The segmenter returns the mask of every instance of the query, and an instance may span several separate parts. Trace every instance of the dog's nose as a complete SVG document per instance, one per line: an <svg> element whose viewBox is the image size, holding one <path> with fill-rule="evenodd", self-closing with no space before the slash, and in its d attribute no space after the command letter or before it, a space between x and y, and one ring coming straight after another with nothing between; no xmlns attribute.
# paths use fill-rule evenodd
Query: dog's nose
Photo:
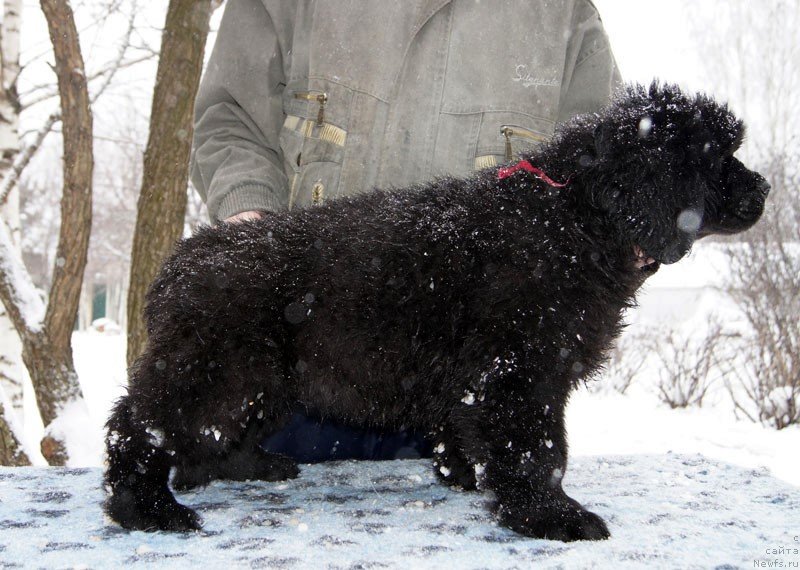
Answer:
<svg viewBox="0 0 800 570"><path fill-rule="evenodd" d="M759 184L757 189L763 197L766 197L769 193L771 189L771 185L764 179L762 179Z"/></svg>

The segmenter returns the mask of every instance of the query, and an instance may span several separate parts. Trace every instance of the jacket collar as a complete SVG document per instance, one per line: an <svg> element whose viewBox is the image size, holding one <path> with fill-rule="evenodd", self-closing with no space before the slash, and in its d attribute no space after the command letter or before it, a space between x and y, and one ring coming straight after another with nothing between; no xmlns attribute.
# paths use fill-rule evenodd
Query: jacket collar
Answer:
<svg viewBox="0 0 800 570"><path fill-rule="evenodd" d="M417 8L418 16L411 34L410 39L412 42L416 35L430 18L445 6L449 4L452 0L419 0Z"/></svg>

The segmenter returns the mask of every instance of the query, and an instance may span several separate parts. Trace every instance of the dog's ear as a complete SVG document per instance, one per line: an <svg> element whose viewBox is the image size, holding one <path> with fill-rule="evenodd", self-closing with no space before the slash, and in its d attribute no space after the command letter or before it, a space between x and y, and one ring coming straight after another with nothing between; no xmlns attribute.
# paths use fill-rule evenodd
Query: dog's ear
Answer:
<svg viewBox="0 0 800 570"><path fill-rule="evenodd" d="M594 128L593 139L595 154L596 157L600 157L607 153L608 149L613 145L614 131L613 127L607 123L601 122Z"/></svg>

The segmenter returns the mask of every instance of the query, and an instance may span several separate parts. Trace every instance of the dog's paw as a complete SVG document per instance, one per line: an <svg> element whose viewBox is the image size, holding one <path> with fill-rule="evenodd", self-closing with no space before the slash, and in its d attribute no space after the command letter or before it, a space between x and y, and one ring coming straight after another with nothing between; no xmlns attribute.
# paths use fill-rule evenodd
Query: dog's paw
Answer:
<svg viewBox="0 0 800 570"><path fill-rule="evenodd" d="M445 462L438 460L434 463L435 471L439 478L449 485L463 488L465 490L474 490L477 488L475 471L474 466L469 464L467 461L451 457Z"/></svg>
<svg viewBox="0 0 800 570"><path fill-rule="evenodd" d="M177 532L199 531L202 527L202 519L197 513L188 507L180 504L171 497L165 497L153 498L146 503L136 499L133 492L128 489L122 488L117 490L106 500L105 509L108 515L125 529L146 531L150 532L159 530Z"/></svg>
<svg viewBox="0 0 800 570"><path fill-rule="evenodd" d="M161 530L177 532L199 531L202 527L202 519L194 510L181 504L175 503L172 507L165 509L155 514L154 518L155 528L148 528L143 530Z"/></svg>
<svg viewBox="0 0 800 570"><path fill-rule="evenodd" d="M501 524L521 534L532 537L568 542L580 540L602 540L610 538L610 533L603 519L597 515L585 509L575 502L564 502L546 508L532 509L521 509L502 506L498 507L498 515Z"/></svg>

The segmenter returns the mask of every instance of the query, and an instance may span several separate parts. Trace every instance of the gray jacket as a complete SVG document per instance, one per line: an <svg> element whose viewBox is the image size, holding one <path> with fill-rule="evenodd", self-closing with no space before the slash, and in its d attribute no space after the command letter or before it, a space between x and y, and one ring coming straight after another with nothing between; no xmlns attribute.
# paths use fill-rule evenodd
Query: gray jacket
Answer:
<svg viewBox="0 0 800 570"><path fill-rule="evenodd" d="M503 162L523 148L534 145L552 135L555 123L581 112L598 110L621 80L595 7L587 0L296 0L229 0L197 100L192 173L193 183L205 199L213 222L246 210L270 210L309 204L375 187L401 187L445 174L464 175L472 170Z"/></svg>

